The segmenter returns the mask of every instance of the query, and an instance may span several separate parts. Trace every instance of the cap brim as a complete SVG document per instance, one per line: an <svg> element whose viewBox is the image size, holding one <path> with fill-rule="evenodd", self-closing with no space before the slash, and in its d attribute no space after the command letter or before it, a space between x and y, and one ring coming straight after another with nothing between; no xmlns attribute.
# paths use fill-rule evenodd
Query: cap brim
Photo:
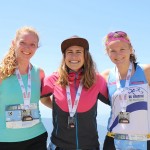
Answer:
<svg viewBox="0 0 150 150"><path fill-rule="evenodd" d="M83 38L69 38L71 39L67 39L62 42L61 47L62 53L64 53L66 49L70 47L71 46L80 46L84 48L85 50L89 50L89 45L87 40Z"/></svg>

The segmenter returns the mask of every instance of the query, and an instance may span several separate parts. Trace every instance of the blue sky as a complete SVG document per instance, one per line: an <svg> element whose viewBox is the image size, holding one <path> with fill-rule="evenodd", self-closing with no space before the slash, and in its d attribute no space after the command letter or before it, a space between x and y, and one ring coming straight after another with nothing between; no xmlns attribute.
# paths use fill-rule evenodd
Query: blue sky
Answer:
<svg viewBox="0 0 150 150"><path fill-rule="evenodd" d="M138 62L143 63L148 63L150 62L149 58L150 54L149 50L150 22L150 10L149 8L150 4L149 0L138 1L132 0L116 0L112 1L108 0L104 1L100 0L53 0L6 0L1 2L0 7L0 60L8 50L11 42L14 36L17 29L23 26L27 25L35 27L39 33L40 37L40 44L41 46L32 60L32 63L39 66L45 70L46 75L50 74L57 69L61 61L61 54L60 45L63 40L73 35L77 35L85 38L89 41L90 47L90 51L97 66L98 71L100 72L105 69L113 66L104 51L104 47L102 44L102 39L108 32L116 30L122 30L128 33L136 53ZM101 109L104 113L109 112L106 105Z"/></svg>

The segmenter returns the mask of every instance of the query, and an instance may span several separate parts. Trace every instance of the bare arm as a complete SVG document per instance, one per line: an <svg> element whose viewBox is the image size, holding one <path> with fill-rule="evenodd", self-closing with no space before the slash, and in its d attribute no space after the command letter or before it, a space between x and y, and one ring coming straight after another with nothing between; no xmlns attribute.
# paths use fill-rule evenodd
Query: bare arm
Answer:
<svg viewBox="0 0 150 150"><path fill-rule="evenodd" d="M41 103L46 106L50 108L52 108L52 102L50 96L45 97L41 98L40 99ZM45 74L43 70L41 68L40 70L40 77L41 83L42 83L45 76Z"/></svg>
<svg viewBox="0 0 150 150"><path fill-rule="evenodd" d="M48 97L44 97L40 99L41 103L50 108L52 108L52 101L49 95Z"/></svg>
<svg viewBox="0 0 150 150"><path fill-rule="evenodd" d="M102 72L101 73L101 74L106 81L107 82L108 81L108 77L110 70L108 69Z"/></svg>
<svg viewBox="0 0 150 150"><path fill-rule="evenodd" d="M150 64L147 64L143 65L143 66L146 77L147 80L149 85L150 85Z"/></svg>
<svg viewBox="0 0 150 150"><path fill-rule="evenodd" d="M44 70L40 68L40 77L41 83L42 81L45 76Z"/></svg>

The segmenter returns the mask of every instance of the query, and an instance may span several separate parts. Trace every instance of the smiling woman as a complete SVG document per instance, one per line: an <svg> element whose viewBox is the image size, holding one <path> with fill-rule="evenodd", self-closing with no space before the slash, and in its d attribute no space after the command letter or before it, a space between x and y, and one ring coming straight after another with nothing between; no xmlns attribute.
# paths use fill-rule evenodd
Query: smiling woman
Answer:
<svg viewBox="0 0 150 150"><path fill-rule="evenodd" d="M15 53L17 57L16 56L17 61L20 61L18 62L23 61L28 62L32 56L33 56L36 51L38 47L38 44L39 40L37 36L36 34L35 36L35 34L31 32L31 33L27 31L23 31L25 32L22 32L22 34L18 34L18 35L15 40L13 40L12 44L14 48L15 46Z"/></svg>
<svg viewBox="0 0 150 150"><path fill-rule="evenodd" d="M35 29L31 27L21 27L16 33L16 35L7 54L2 61L0 65L0 129L1 133L0 140L0 149L3 150L15 149L30 150L46 150L47 144L46 145L47 139L47 133L45 127L41 121L39 109L38 104L39 106L40 93L41 85L41 81L44 76L44 71L41 69L31 64L30 60L35 53L38 47L39 39L38 35Z"/></svg>
<svg viewBox="0 0 150 150"><path fill-rule="evenodd" d="M74 149L91 150L99 150L100 148L98 138L97 123L96 119L97 115L97 107L98 99L106 103L108 103L107 91L106 84L105 80L96 72L95 65L92 59L91 55L89 51L89 45L87 40L78 36L74 36L70 38L63 41L61 45L62 54L63 58L62 57L62 62L57 72L56 72L49 76L44 78L43 82L42 91L42 103L50 107L49 103L53 104L52 105L53 117L53 127L51 138L51 143L49 146L49 150L70 150ZM46 98L53 94L53 99L51 102L48 98ZM47 99L47 101L44 100Z"/></svg>
<svg viewBox="0 0 150 150"><path fill-rule="evenodd" d="M65 62L66 64L71 70L76 71L77 71L83 66L84 62L84 48L80 46L70 46L70 47L66 49L65 56L66 54Z"/></svg>
<svg viewBox="0 0 150 150"><path fill-rule="evenodd" d="M28 72L28 67L30 59L34 54L38 47L39 39L37 32L32 28L30 27L23 27L17 31L16 34L16 35L12 41L11 47L10 48L7 54L4 58L1 63L1 69L0 67L1 73L1 78L5 78L10 76L10 75L14 73L15 69L18 67L19 69L23 68L25 74L26 73Z"/></svg>
<svg viewBox="0 0 150 150"><path fill-rule="evenodd" d="M104 146L103 150L114 150L119 149L124 150L131 149L150 150L150 143L149 138L150 130L149 126L150 122L150 108L148 107L150 104L149 98L150 74L150 65L148 64L144 65L136 63L136 59L132 45L130 40L128 36L125 32L121 31L114 31L116 32L111 32L106 36L105 41L106 51L111 61L114 63L115 67L102 73L107 82L109 95L111 103L111 108L112 108L108 126L108 132L105 139Z"/></svg>

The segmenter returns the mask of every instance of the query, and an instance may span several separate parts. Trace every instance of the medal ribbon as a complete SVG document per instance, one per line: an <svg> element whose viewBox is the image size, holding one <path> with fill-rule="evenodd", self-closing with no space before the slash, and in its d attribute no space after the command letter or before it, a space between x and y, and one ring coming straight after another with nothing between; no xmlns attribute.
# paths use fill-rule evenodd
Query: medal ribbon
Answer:
<svg viewBox="0 0 150 150"><path fill-rule="evenodd" d="M29 63L28 72L28 80L27 91L26 91L22 78L18 68L16 68L15 72L19 83L21 88L24 102L24 109L28 109L30 105L31 91L31 70L30 69L31 67Z"/></svg>
<svg viewBox="0 0 150 150"><path fill-rule="evenodd" d="M124 91L124 89L120 87L122 86L120 85L119 74L118 69L116 66L116 82L117 88L120 92L119 93L121 93L123 91L125 92L124 93L125 94L119 94L119 99L121 102L120 103L121 107L121 111L124 112L126 112L126 110L128 95L127 90ZM130 80L132 72L132 64L130 61L130 63L127 74L125 84L125 89L126 89L128 88L126 87L129 87Z"/></svg>
<svg viewBox="0 0 150 150"><path fill-rule="evenodd" d="M128 72L126 78L125 88L126 87L130 86L129 85L130 80L132 71L132 64L131 61L128 69ZM120 84L119 75L118 69L116 66L116 82L117 88L118 90L121 86Z"/></svg>
<svg viewBox="0 0 150 150"><path fill-rule="evenodd" d="M70 88L69 86L66 86L66 90L67 98L68 105L70 117L73 117L76 112L77 108L81 93L83 87L84 86L80 83L77 91L74 103L73 107L72 104L71 97Z"/></svg>

